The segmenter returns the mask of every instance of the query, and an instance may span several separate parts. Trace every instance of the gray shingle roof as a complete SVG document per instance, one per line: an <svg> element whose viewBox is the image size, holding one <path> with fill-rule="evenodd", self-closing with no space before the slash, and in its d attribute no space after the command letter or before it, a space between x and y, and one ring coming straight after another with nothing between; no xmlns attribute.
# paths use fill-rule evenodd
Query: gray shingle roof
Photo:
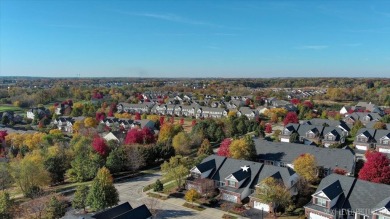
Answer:
<svg viewBox="0 0 390 219"><path fill-rule="evenodd" d="M129 203L127 202L124 203L106 210L104 210L92 216L92 218L99 219L111 219L117 216L129 211L133 209Z"/></svg>
<svg viewBox="0 0 390 219"><path fill-rule="evenodd" d="M317 189L316 193L325 190L330 186L338 181L341 187L343 193L339 200L334 208L339 209L348 209L354 211L365 209L370 209L370 211L388 204L388 201L390 201L390 185L381 184L369 182L346 176L335 174L331 174L323 179ZM328 211L325 208L308 203L305 207L323 211ZM365 211L364 213L369 213L369 211Z"/></svg>
<svg viewBox="0 0 390 219"><path fill-rule="evenodd" d="M311 125L300 125L297 131L300 136L305 136L308 131L312 131L317 134L322 135L322 132L324 128L323 126Z"/></svg>
<svg viewBox="0 0 390 219"><path fill-rule="evenodd" d="M323 189L322 190L323 193L331 200L332 200L343 192L341 186L339 179Z"/></svg>
<svg viewBox="0 0 390 219"><path fill-rule="evenodd" d="M138 207L124 213L118 216L111 218L114 219L146 219L152 217L152 215L148 208L147 208L145 204Z"/></svg>
<svg viewBox="0 0 390 219"><path fill-rule="evenodd" d="M272 142L256 139L254 140L256 149L258 155L258 159L263 160L280 161L288 164L292 164L295 159L302 154L307 153L314 155L316 158L318 165L325 168L329 168L333 169L337 167L342 168L352 173L354 169L355 159L355 155L351 151L346 149L328 148L322 148L308 145L291 143Z"/></svg>

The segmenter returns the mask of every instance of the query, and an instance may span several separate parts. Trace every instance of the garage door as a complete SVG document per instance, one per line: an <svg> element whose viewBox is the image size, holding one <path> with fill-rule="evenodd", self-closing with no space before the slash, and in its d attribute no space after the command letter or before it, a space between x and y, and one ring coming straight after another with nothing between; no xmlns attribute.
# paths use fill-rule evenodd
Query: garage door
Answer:
<svg viewBox="0 0 390 219"><path fill-rule="evenodd" d="M236 196L224 193L222 195L222 199L228 201L232 202L237 203L237 198Z"/></svg>
<svg viewBox="0 0 390 219"><path fill-rule="evenodd" d="M329 219L329 218L316 214L311 212L309 218L310 219Z"/></svg>
<svg viewBox="0 0 390 219"><path fill-rule="evenodd" d="M390 153L390 149L380 148L379 147L379 152L388 153Z"/></svg>
<svg viewBox="0 0 390 219"><path fill-rule="evenodd" d="M356 145L356 148L360 150L367 150L367 146Z"/></svg>
<svg viewBox="0 0 390 219"><path fill-rule="evenodd" d="M261 202L254 201L254 208L265 211L265 212L269 212L270 211L269 206L269 205L261 203Z"/></svg>
<svg viewBox="0 0 390 219"><path fill-rule="evenodd" d="M289 139L287 138L281 138L281 142L289 142Z"/></svg>

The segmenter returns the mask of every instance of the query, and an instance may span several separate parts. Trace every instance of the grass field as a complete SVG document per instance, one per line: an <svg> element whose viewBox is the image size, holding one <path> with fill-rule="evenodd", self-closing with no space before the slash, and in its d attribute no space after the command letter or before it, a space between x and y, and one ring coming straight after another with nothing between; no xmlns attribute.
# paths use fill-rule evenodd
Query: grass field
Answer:
<svg viewBox="0 0 390 219"><path fill-rule="evenodd" d="M22 108L13 106L11 105L6 105L2 104L1 106L0 104L0 112L10 111L19 112L23 112L24 110Z"/></svg>

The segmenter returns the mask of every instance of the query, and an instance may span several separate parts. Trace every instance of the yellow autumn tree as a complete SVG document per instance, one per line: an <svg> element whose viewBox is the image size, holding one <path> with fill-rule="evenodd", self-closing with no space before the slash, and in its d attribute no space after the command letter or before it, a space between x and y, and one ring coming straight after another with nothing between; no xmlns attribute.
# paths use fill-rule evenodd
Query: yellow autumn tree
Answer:
<svg viewBox="0 0 390 219"><path fill-rule="evenodd" d="M181 132L179 133L173 137L172 144L175 150L175 153L179 155L186 155L190 153L191 152L190 143L190 138L187 133L183 132Z"/></svg>
<svg viewBox="0 0 390 219"><path fill-rule="evenodd" d="M296 158L293 163L294 166L294 170L304 179L309 182L313 182L317 180L318 179L317 172L317 162L315 156L311 154L305 153Z"/></svg>
<svg viewBox="0 0 390 219"><path fill-rule="evenodd" d="M94 128L96 127L98 123L97 123L96 119L95 119L91 117L86 117L88 118L85 118L84 122L84 126L87 128Z"/></svg>
<svg viewBox="0 0 390 219"><path fill-rule="evenodd" d="M249 160L253 160L257 157L255 146L253 140L250 136L245 136L244 138L238 139L232 141L229 147L229 152L232 158L239 159Z"/></svg>

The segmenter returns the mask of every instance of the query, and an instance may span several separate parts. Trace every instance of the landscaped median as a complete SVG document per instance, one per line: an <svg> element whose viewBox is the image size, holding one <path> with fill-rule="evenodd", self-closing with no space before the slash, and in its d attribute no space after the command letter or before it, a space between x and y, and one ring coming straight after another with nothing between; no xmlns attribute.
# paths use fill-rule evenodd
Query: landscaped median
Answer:
<svg viewBox="0 0 390 219"><path fill-rule="evenodd" d="M149 192L146 194L150 197L155 198L162 200L167 200L169 198L168 195L154 192Z"/></svg>
<svg viewBox="0 0 390 219"><path fill-rule="evenodd" d="M206 210L204 209L207 209L202 206L192 203L193 204L186 202L181 206L183 206L194 210L201 211Z"/></svg>

